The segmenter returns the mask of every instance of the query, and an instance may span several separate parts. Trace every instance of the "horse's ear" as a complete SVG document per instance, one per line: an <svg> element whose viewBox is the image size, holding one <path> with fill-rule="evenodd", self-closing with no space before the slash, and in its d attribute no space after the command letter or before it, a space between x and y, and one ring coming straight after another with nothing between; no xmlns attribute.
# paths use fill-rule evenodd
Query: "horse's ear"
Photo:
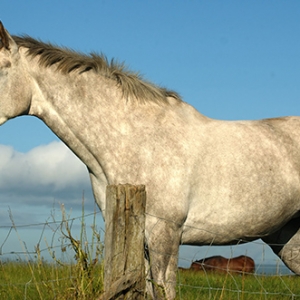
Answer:
<svg viewBox="0 0 300 300"><path fill-rule="evenodd" d="M1 21L0 22L0 51L3 48L7 48L5 49L10 50L9 40L9 36L3 25Z"/></svg>

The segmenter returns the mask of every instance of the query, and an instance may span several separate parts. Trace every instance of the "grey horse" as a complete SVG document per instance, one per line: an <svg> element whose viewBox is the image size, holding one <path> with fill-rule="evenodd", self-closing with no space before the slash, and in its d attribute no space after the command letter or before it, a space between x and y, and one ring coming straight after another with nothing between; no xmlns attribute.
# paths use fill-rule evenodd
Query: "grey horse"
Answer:
<svg viewBox="0 0 300 300"><path fill-rule="evenodd" d="M180 99L177 93L156 86L144 80L138 75L113 62L109 63L104 56L94 54L84 55L68 49L54 46L26 36L11 36L0 23L0 124L21 115L31 115L40 118L79 158L86 165L89 172L95 199L105 218L105 190L107 185L120 183L145 184L147 189L146 222L146 238L149 254L150 280L156 284L147 287L152 298L174 299L179 245L230 244L261 238L270 245L274 251L292 271L300 275L300 214L300 117L288 117L255 121L221 121L208 118Z"/></svg>

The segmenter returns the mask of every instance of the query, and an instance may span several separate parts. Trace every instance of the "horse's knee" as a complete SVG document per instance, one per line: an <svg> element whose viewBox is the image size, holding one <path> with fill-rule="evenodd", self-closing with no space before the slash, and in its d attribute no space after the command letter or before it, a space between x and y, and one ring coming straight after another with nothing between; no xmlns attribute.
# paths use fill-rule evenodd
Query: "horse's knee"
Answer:
<svg viewBox="0 0 300 300"><path fill-rule="evenodd" d="M163 222L158 222L153 226L150 234L147 234L147 244L148 248L147 250L148 254L151 278L153 285L154 299L175 299L176 274L178 261L178 255L181 233L179 229Z"/></svg>
<svg viewBox="0 0 300 300"><path fill-rule="evenodd" d="M176 281L176 275L178 260L178 252L179 244L172 247L156 247L149 250L150 268L151 278L153 283L155 299L174 299L176 295L175 291Z"/></svg>

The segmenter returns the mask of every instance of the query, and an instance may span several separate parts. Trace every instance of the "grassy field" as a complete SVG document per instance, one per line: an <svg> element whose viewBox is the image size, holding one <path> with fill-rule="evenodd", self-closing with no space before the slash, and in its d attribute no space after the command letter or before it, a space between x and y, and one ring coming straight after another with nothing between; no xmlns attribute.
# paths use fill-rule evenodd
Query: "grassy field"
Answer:
<svg viewBox="0 0 300 300"><path fill-rule="evenodd" d="M9 261L1 264L0 268L0 299L58 299L95 299L100 296L103 290L103 267L100 263L88 265L88 269L84 269L81 263L70 264L62 266L55 263L49 263L40 261L32 262L11 262ZM300 299L300 291L299 278L295 276L266 276L250 275L246 276L232 275L223 275L187 272L179 271L177 283L177 299L191 300L196 299L261 299Z"/></svg>
<svg viewBox="0 0 300 300"><path fill-rule="evenodd" d="M296 276L273 276L249 275L213 274L212 273L208 274L183 271L178 271L177 290L177 299L222 299L226 300L237 299L247 300L254 299L268 299L272 300L293 299L300 299L300 278Z"/></svg>
<svg viewBox="0 0 300 300"><path fill-rule="evenodd" d="M75 257L72 261L66 261L57 257L54 250L49 246L48 250L52 257L52 261L45 261L42 256L38 244L35 249L36 254L34 259L22 260L15 261L11 260L0 262L0 300L10 299L41 300L54 299L58 300L73 299L84 300L97 299L103 291L104 274L103 259L103 244L100 239L100 235L94 222L90 229L92 233L91 238L87 239L87 230L84 217L84 210L82 211L81 232L79 240L75 239L72 234L72 227L62 207L62 219L60 228L62 242L61 252L71 253L68 257ZM268 299L272 300L281 299L300 299L300 278L296 276L274 276L250 275L246 276L226 274L221 275L201 272L194 272L178 270L176 291L177 295L176 300L217 299L229 300L236 299Z"/></svg>
<svg viewBox="0 0 300 300"><path fill-rule="evenodd" d="M63 205L61 207L62 219L54 229L54 233L58 233L61 242L60 251L62 255L67 253L72 259L67 260L62 257L57 257L56 251L58 249L49 245L47 250L53 260L45 261L39 248L39 242L35 247L35 251L34 260L30 254L24 256L28 258L23 260L19 258L15 261L12 260L0 261L0 299L18 300L21 299L31 300L42 299L58 299L56 300L73 299L87 300L97 298L103 291L104 274L103 259L104 244L101 242L100 233L96 226L95 217L94 213L93 224L87 228L85 222L84 205L82 208L81 227L79 239L74 237L72 231L73 219L68 218ZM13 227L22 245L24 244L21 238L13 219L11 217ZM90 232L89 239L86 231Z"/></svg>
<svg viewBox="0 0 300 300"><path fill-rule="evenodd" d="M95 299L95 297L100 295L103 289L103 269L101 265L93 266L87 270L83 270L79 264L73 264L60 266L55 263L23 262L6 262L1 264L0 269L0 299L17 299L66 299Z"/></svg>

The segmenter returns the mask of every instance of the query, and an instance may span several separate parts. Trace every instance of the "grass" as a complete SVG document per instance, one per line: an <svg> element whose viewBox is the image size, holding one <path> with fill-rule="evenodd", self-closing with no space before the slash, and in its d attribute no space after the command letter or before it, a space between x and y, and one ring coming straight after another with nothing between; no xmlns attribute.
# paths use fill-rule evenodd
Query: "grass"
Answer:
<svg viewBox="0 0 300 300"><path fill-rule="evenodd" d="M52 261L45 261L41 254L39 243L35 247L35 257L32 261L30 254L25 260L9 261L0 262L0 299L35 299L55 299L59 300L70 299L90 300L99 297L103 291L104 274L103 257L103 244L100 239L100 235L95 224L95 213L93 225L89 228L92 232L89 242L85 222L84 204L82 207L82 211L80 237L79 239L74 238L72 232L73 219L71 219L67 216L63 204L61 207L62 219L59 225L61 245L61 253L69 252L73 253L75 259L71 259L67 262L63 259L57 256L54 248L47 244L48 251L52 257ZM16 232L22 247L24 244L19 235L18 230L11 215L10 214L13 227ZM57 224L54 217L52 213L53 223ZM54 229L55 234L58 229ZM23 250L26 251L26 245Z"/></svg>
<svg viewBox="0 0 300 300"><path fill-rule="evenodd" d="M100 240L100 235L95 224L95 218L93 225L88 229L85 224L84 208L82 206L81 228L79 240L75 239L72 233L72 223L66 214L63 205L61 209L62 217L59 228L61 238L61 253L67 253L70 258L72 253L75 259L67 261L58 257L53 248L49 244L48 249L53 261L44 261L38 243L35 249L36 254L33 260L29 255L27 260L7 261L0 263L0 299L27 299L46 299L64 300L69 299L80 299L84 300L97 299L103 291L104 276L103 257L103 244ZM240 275L204 273L178 270L176 293L176 300L217 299L227 300L236 299L246 300L259 299L300 299L300 278L296 276L270 276L252 275L244 276ZM92 230L92 234L88 241L87 230ZM17 229L12 218L12 224L17 233Z"/></svg>
<svg viewBox="0 0 300 300"><path fill-rule="evenodd" d="M96 266L90 274L92 277L84 277L82 273L78 272L78 266L75 264L71 264L67 266L59 266L56 264L44 262L41 264L38 262L7 262L0 265L0 299L85 299L94 299L94 297L101 294L102 288L102 280L101 280L103 272L101 266Z"/></svg>
<svg viewBox="0 0 300 300"><path fill-rule="evenodd" d="M60 266L56 263L41 262L38 261L34 262L7 262L0 265L0 299L95 299L100 296L103 289L103 269L101 264L94 265L89 274L82 272L82 268L78 263ZM244 300L261 299L279 300L284 299L300 299L300 287L299 282L300 278L296 276L268 276L248 275L249 276L211 274L178 271L177 294L176 299L186 299L190 300L205 299L221 299L225 300L238 299Z"/></svg>
<svg viewBox="0 0 300 300"><path fill-rule="evenodd" d="M199 272L179 271L178 273L177 286L177 299L221 299L225 300L238 299L244 300L261 299L279 300L284 299L300 299L300 287L299 283L300 278L297 276L280 276L246 275L219 274Z"/></svg>

